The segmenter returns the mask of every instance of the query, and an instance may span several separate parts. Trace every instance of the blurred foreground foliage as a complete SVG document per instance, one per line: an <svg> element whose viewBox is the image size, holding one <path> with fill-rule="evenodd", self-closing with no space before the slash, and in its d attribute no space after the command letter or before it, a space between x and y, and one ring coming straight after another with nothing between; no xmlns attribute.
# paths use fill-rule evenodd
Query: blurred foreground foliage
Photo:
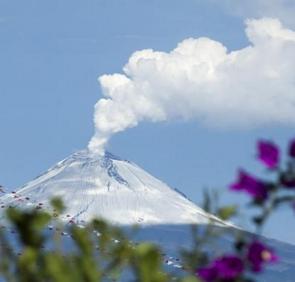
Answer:
<svg viewBox="0 0 295 282"><path fill-rule="evenodd" d="M150 243L132 243L120 228L109 225L104 220L95 219L84 227L73 224L65 231L62 223L48 212L37 210L21 210L14 208L9 208L6 213L13 232L18 238L16 242L12 242L8 232L2 228L0 235L0 274L2 280L7 281L37 282L44 281L64 282L99 281L122 281L122 276L128 277L127 281L158 282L173 281L194 282L200 281L192 275L185 278L176 278L164 271L160 248ZM62 202L55 198L52 202L55 212L61 213L64 209ZM71 238L69 247L63 241L65 232ZM47 232L48 226L52 229L51 233Z"/></svg>

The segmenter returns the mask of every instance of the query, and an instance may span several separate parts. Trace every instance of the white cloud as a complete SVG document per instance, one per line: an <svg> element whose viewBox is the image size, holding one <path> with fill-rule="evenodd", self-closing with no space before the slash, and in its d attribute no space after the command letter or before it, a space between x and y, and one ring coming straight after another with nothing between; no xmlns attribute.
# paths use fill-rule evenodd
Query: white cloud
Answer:
<svg viewBox="0 0 295 282"><path fill-rule="evenodd" d="M123 70L123 74L102 75L99 79L105 97L96 103L94 120L96 132L89 144L89 148L95 151L102 152L106 143L113 134L135 126L140 122L144 120L155 122L177 119L192 120L214 126L252 126L256 127L268 124L295 124L295 32L283 27L279 20L267 18L257 20L246 20L246 32L250 45L245 48L230 52L219 42L207 38L187 39L179 43L177 47L169 53L154 51L150 49L134 52Z"/></svg>

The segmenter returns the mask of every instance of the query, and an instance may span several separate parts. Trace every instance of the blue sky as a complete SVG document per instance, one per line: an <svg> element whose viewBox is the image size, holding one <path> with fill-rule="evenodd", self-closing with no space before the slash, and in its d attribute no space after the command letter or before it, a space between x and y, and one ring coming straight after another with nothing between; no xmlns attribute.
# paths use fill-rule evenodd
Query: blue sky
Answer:
<svg viewBox="0 0 295 282"><path fill-rule="evenodd" d="M178 43L187 38L208 37L220 42L230 50L241 49L249 44L245 31L245 18L268 16L279 18L286 27L295 29L295 24L290 11L295 12L295 6L285 1L240 1L202 1L198 0L178 1L174 0L150 1L137 0L57 1L11 1L0 0L0 137L0 183L11 189L19 186L33 178L53 164L75 151L86 147L94 132L93 117L94 105L102 94L97 78L104 74L121 73L124 66L133 52L147 48L167 52L175 48ZM201 202L202 189L209 187L219 189L224 202L244 202L245 197L230 194L226 191L226 187L235 177L236 168L242 167L263 172L262 168L255 162L255 143L258 138L266 138L274 140L284 147L289 139L294 136L294 123L270 123L252 128L238 126L221 128L208 126L195 120L185 122L181 120L173 121L169 120L160 123L143 122L136 127L117 134L111 139L108 148L111 152L136 163L171 186L181 190L197 203ZM295 228L283 229L283 223L295 224L291 210L282 210L267 228L267 235L294 242Z"/></svg>

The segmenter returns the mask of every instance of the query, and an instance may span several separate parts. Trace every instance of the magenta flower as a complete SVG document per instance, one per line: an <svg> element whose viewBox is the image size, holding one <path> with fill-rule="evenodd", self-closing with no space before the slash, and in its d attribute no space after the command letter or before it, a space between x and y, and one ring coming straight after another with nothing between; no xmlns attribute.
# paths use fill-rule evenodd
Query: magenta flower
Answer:
<svg viewBox="0 0 295 282"><path fill-rule="evenodd" d="M262 269L263 264L271 262L275 262L279 259L277 257L272 250L262 243L258 241L253 241L249 246L248 248L247 259L253 272L260 272Z"/></svg>
<svg viewBox="0 0 295 282"><path fill-rule="evenodd" d="M277 146L273 143L268 141L259 141L257 144L258 155L258 159L267 167L271 169L275 168L278 166L279 160L279 150Z"/></svg>
<svg viewBox="0 0 295 282"><path fill-rule="evenodd" d="M221 279L230 280L230 279L234 279L241 275L244 269L244 266L242 261L239 257L235 256L224 256L219 259L217 259L214 263L218 273L218 277Z"/></svg>
<svg viewBox="0 0 295 282"><path fill-rule="evenodd" d="M290 142L289 147L289 156L293 158L295 158L295 139L294 139Z"/></svg>
<svg viewBox="0 0 295 282"><path fill-rule="evenodd" d="M253 177L246 172L240 169L238 178L236 182L230 185L230 189L236 191L244 191L251 195L255 200L263 200L267 199L268 195L268 192L267 187L265 183Z"/></svg>
<svg viewBox="0 0 295 282"><path fill-rule="evenodd" d="M217 280L218 276L217 269L216 270L215 266L209 266L207 267L199 268L196 273L196 275L200 278L205 282L213 282Z"/></svg>
<svg viewBox="0 0 295 282"><path fill-rule="evenodd" d="M235 279L239 277L243 272L244 270L244 266L242 261L239 257L232 255L228 255L219 258L215 260L212 264L207 267L201 268L196 273L200 279L201 278L204 282L226 281L229 282L235 281Z"/></svg>

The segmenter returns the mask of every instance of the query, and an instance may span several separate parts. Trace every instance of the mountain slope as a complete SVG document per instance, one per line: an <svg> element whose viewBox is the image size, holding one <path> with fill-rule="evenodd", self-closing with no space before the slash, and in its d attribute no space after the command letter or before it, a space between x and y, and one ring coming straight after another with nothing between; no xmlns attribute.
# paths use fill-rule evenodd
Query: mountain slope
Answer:
<svg viewBox="0 0 295 282"><path fill-rule="evenodd" d="M73 154L18 190L0 198L2 207L12 206L35 207L41 209L49 206L49 200L53 197L58 196L62 198L67 208L66 214L62 215L64 220L79 222L87 221L94 217L101 217L113 223L120 224L177 224L206 223L211 216L198 207L183 195L149 174L135 164L107 153L103 156L91 154L87 149Z"/></svg>

